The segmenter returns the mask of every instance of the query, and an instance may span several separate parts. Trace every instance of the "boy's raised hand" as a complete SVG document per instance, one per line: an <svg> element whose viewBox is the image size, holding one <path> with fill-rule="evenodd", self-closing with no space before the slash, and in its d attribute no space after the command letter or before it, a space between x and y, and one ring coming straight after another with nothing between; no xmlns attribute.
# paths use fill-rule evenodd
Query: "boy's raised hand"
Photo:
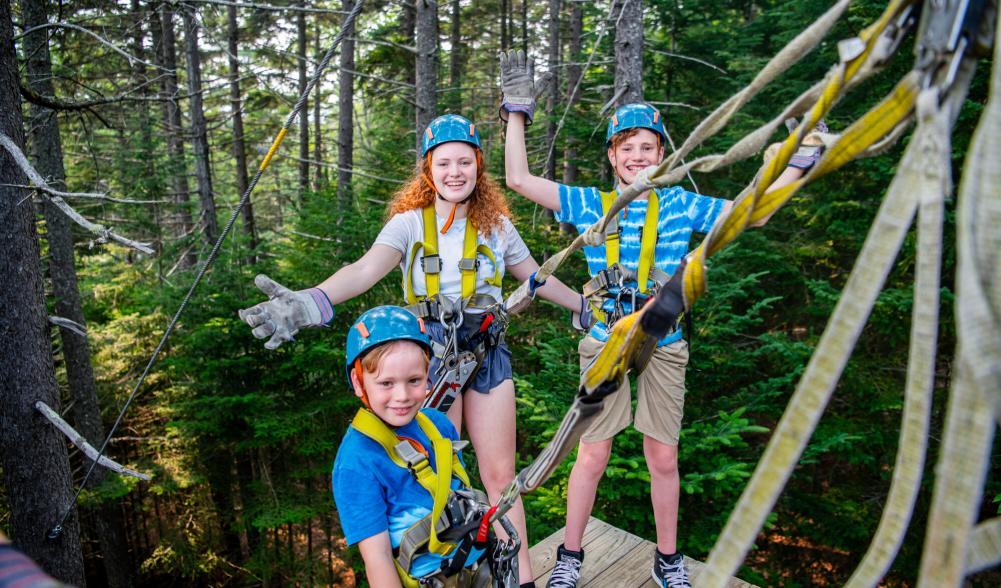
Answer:
<svg viewBox="0 0 1001 588"><path fill-rule="evenodd" d="M270 338L265 344L266 349L275 349L284 342L293 340L294 335L303 327L326 326L333 319L334 310L325 293L317 287L299 291L292 291L262 274L255 277L255 285L268 296L269 300L238 312L239 318L253 328L252 333L257 339Z"/></svg>
<svg viewBox="0 0 1001 588"><path fill-rule="evenodd" d="M534 116L535 100L534 59L527 57L524 51L517 50L500 53L501 86L503 95L499 111L499 115L502 120L507 121L509 112L523 112L526 116L526 124L531 124Z"/></svg>

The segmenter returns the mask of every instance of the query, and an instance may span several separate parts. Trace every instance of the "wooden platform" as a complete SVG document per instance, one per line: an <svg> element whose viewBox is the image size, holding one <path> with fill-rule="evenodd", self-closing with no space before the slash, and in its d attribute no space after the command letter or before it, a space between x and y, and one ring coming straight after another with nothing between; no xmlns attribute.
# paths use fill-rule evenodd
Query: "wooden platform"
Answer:
<svg viewBox="0 0 1001 588"><path fill-rule="evenodd" d="M589 521L583 539L583 546L586 556L578 586L582 588L658 588L651 576L652 560L656 545L593 517ZM545 586L552 572L558 546L563 543L564 530L562 529L530 548L530 552L536 585L540 587ZM698 586L697 578L705 565L701 562L686 557L685 561L693 586ZM746 582L733 578L727 588L757 588Z"/></svg>

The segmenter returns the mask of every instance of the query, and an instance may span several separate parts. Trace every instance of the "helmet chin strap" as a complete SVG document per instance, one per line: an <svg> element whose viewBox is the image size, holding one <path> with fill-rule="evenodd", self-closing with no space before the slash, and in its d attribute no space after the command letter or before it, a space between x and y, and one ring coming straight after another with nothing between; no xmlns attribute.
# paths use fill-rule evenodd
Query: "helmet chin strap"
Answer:
<svg viewBox="0 0 1001 588"><path fill-rule="evenodd" d="M366 392L364 388L363 379L363 371L360 357L356 358L355 361L353 370L357 377L359 390L361 394L360 397L366 409L372 409Z"/></svg>

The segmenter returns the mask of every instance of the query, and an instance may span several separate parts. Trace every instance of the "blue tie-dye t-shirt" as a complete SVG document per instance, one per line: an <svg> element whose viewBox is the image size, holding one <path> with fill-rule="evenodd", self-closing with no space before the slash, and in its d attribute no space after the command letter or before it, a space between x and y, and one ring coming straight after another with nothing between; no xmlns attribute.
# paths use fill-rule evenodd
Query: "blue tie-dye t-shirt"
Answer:
<svg viewBox="0 0 1001 588"><path fill-rule="evenodd" d="M429 492L420 485L407 470L393 463L381 445L349 426L338 449L333 468L332 481L334 500L347 544L352 545L388 530L393 549L399 546L403 532L432 511L433 501ZM410 574L418 578L437 571L445 558L432 554L426 554L415 559L411 566ZM431 409L422 409L422 413L430 418L444 438L457 440L456 430L442 412ZM415 420L395 430L398 435L415 439L427 448L432 448L431 443ZM467 559L467 565L472 565L483 552L474 548ZM453 476L452 487L457 489L461 487L459 480Z"/></svg>
<svg viewBox="0 0 1001 588"><path fill-rule="evenodd" d="M676 186L657 190L659 209L655 255L655 266L670 276L689 250L692 232L709 232L726 205L727 200L696 194ZM555 213L558 221L573 224L581 234L603 217L600 193L597 187L574 187L560 184L559 188L560 210ZM634 271L638 269L642 228L646 217L647 200L633 200L619 215L620 239L620 264ZM607 267L606 249L604 244L596 247L583 247L589 272L593 276ZM609 334L608 327L602 322L596 322L589 334L601 341L607 341ZM683 335L679 329L666 336L657 344L661 346L678 340ZM608 300L604 309L612 310L613 302ZM627 286L635 287L634 281Z"/></svg>

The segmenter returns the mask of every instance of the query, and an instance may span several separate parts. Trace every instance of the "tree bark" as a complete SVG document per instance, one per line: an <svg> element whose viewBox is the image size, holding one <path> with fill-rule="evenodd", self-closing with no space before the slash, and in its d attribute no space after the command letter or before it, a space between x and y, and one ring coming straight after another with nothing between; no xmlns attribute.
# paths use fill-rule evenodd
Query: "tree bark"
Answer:
<svg viewBox="0 0 1001 588"><path fill-rule="evenodd" d="M509 3L513 0L501 0L501 50L506 52L510 45L509 34Z"/></svg>
<svg viewBox="0 0 1001 588"><path fill-rule="evenodd" d="M453 110L462 111L462 94L461 90L462 66L461 9L460 0L452 0L451 5L450 33L449 38L450 49L449 78L450 91L448 103L452 105Z"/></svg>
<svg viewBox="0 0 1001 588"><path fill-rule="evenodd" d="M615 80L615 91L613 95L618 96L615 106L643 101L643 7L642 0L614 0L611 19L618 24L615 28L615 55L616 59Z"/></svg>
<svg viewBox="0 0 1001 588"><path fill-rule="evenodd" d="M239 44L239 34L236 7L231 4L227 6L227 33L231 109L233 113L233 143L232 147L235 160L237 189L241 197L249 187L249 180L242 113L242 96L239 81L239 62L238 58ZM244 229L248 236L251 251L247 261L253 264L256 260L255 252L257 245L256 229L252 202L248 201L242 211Z"/></svg>
<svg viewBox="0 0 1001 588"><path fill-rule="evenodd" d="M341 43L339 62L340 66L338 88L338 148L337 205L339 211L347 212L351 204L352 192L351 187L353 163L354 129L353 125L354 81L353 72L355 68L354 52L355 48L354 35L355 31L353 21L350 28L345 30L345 35ZM344 0L342 7L346 13L354 8L354 0ZM347 16L341 21L344 27Z"/></svg>
<svg viewBox="0 0 1001 588"><path fill-rule="evenodd" d="M55 303L55 314L85 326L75 268L71 222L50 200L45 199L42 206L49 249L49 271ZM93 444L103 443L104 435L87 338L65 328L59 328L62 351L73 408L76 429ZM132 586L132 566L124 534L124 523L116 504L104 503L95 509L94 521L109 585L114 588ZM56 190L66 190L63 155L56 112L42 106L31 105L31 153L37 170ZM54 96L47 29L31 32L25 39L28 84L34 91L44 96ZM23 6L26 27L31 28L48 23L46 0L28 0ZM88 486L96 489L107 475L102 468L96 468Z"/></svg>
<svg viewBox="0 0 1001 588"><path fill-rule="evenodd" d="M547 179L556 180L556 148L555 143L557 127L557 107L560 101L559 91L560 37L559 33L561 0L549 0L549 16L548 31L549 51L548 56L550 77L549 94L547 136L548 153L546 159L547 164L544 173Z"/></svg>
<svg viewBox="0 0 1001 588"><path fill-rule="evenodd" d="M318 191L327 185L326 171L323 165L323 140L321 124L321 80L317 80L317 84L314 86L313 117L314 129L313 136L313 156L315 169L313 173L314 181L314 190ZM315 56L318 64L324 55L324 49L321 45L319 18L314 22Z"/></svg>
<svg viewBox="0 0 1001 588"><path fill-rule="evenodd" d="M572 108L577 102L580 92L579 88L582 72L580 64L582 48L583 13L580 2L571 2L571 10L568 45L568 61L572 64L567 66L567 107ZM573 137L568 137L565 144L564 159L563 183L567 185L574 185L578 180L578 170L576 162L577 152Z"/></svg>
<svg viewBox="0 0 1001 588"><path fill-rule="evenodd" d="M299 129L299 197L300 203L309 187L309 108L307 100L303 105L298 117ZM297 37L298 81L298 92L300 96L304 93L308 84L307 53L307 31L305 21L305 12L299 10L296 15ZM305 7L305 0L301 0L299 5Z"/></svg>
<svg viewBox="0 0 1001 588"><path fill-rule="evenodd" d="M436 112L437 68L437 44L438 34L437 3L433 0L416 0L416 23L415 30L417 54L416 61L416 148L419 157L422 136L428 124L435 118Z"/></svg>
<svg viewBox="0 0 1001 588"><path fill-rule="evenodd" d="M192 138L196 180L198 186L202 236L206 244L210 247L214 244L218 234L218 228L212 183L208 137L203 105L201 71L201 57L198 45L198 24L195 18L195 9L193 5L185 5L182 13L185 27L185 37L188 84L190 100L191 134Z"/></svg>
<svg viewBox="0 0 1001 588"><path fill-rule="evenodd" d="M521 29L522 37L522 50L528 55L528 0L522 0L521 3L522 31Z"/></svg>
<svg viewBox="0 0 1001 588"><path fill-rule="evenodd" d="M27 178L5 149L0 154L0 233L3 252L0 256L0 391L0 462L10 514L10 533L17 546L51 574L63 581L83 586L85 579L78 518L74 509L57 539L48 540L45 535L59 522L64 508L74 504L70 465L64 437L33 407L39 399L55 409L59 406L59 394L53 368L33 207L30 203L30 191L12 186L27 185ZM0 2L0 130L22 148L24 143L17 67L10 2Z"/></svg>
<svg viewBox="0 0 1001 588"><path fill-rule="evenodd" d="M170 183L176 208L173 231L174 237L181 237L189 234L194 226L191 210L181 109L177 100L179 92L176 52L176 38L173 21L174 15L168 4L163 3L156 14L160 25L159 30L154 21L152 29L158 62L163 71L161 78L161 90L162 106L167 146ZM198 261L194 251L186 252L181 261L181 267L191 267Z"/></svg>

